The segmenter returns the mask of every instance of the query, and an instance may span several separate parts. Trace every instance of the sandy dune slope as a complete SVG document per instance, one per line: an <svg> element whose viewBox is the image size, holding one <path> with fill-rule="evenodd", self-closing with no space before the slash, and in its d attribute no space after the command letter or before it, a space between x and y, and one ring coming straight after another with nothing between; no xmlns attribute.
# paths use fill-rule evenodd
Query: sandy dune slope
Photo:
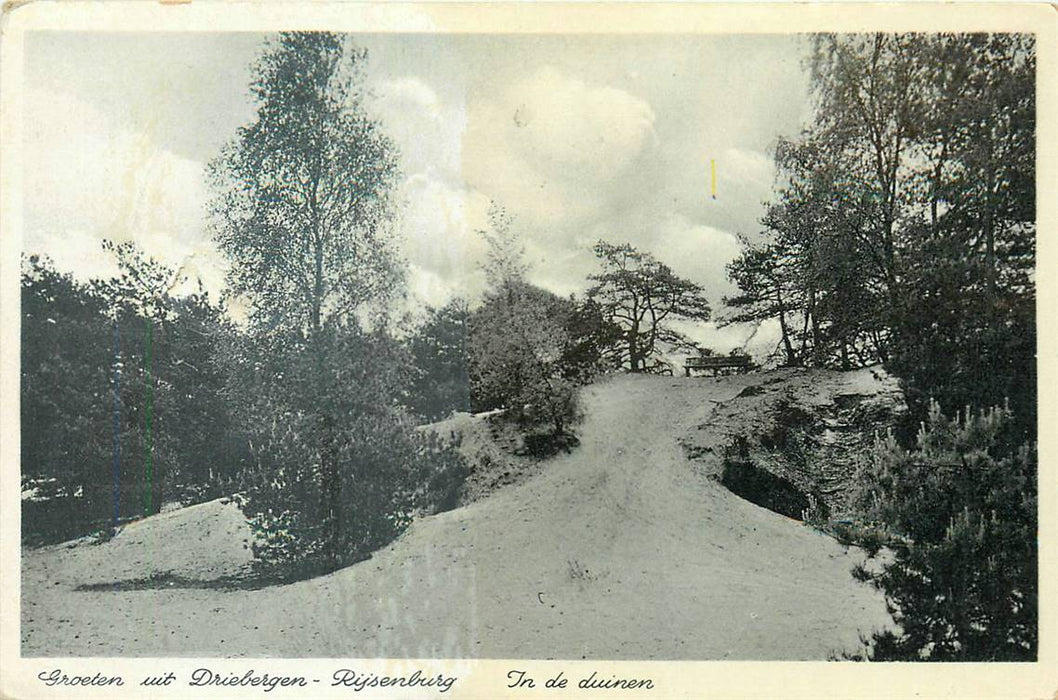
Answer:
<svg viewBox="0 0 1058 700"><path fill-rule="evenodd" d="M887 623L882 599L848 574L860 557L817 532L740 499L693 470L677 440L688 430L707 424L714 409L766 374L714 379L621 376L589 388L584 396L587 413L580 449L552 461L544 472L463 508L419 521L401 538L369 560L319 579L258 590L223 591L173 587L117 592L106 590L74 591L78 582L128 578L132 569L188 571L190 576L237 571L244 531L219 542L187 528L162 539L144 539L138 547L116 540L94 547L92 572L73 550L60 547L24 552L22 635L25 655L461 657L704 659L824 659L832 651L856 646L858 635ZM231 560L197 568L217 552ZM220 505L203 506L200 514L219 517Z"/></svg>

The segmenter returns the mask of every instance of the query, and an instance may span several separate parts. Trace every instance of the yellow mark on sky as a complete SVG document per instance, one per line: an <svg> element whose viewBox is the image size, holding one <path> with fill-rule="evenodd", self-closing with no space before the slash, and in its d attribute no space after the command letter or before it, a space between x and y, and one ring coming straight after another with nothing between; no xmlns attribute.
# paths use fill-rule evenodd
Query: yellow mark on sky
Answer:
<svg viewBox="0 0 1058 700"><path fill-rule="evenodd" d="M717 187L716 166L715 159L711 159L711 194L713 199L716 199L717 195Z"/></svg>

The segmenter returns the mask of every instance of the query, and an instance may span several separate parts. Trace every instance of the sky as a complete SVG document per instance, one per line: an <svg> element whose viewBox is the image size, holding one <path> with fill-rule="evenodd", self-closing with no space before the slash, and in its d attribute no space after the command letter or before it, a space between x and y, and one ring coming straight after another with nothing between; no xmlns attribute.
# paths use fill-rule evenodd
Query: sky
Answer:
<svg viewBox="0 0 1058 700"><path fill-rule="evenodd" d="M482 230L492 201L508 210L527 251L530 281L560 294L583 293L598 265L590 249L598 239L631 244L658 257L680 275L702 285L715 310L721 311L721 297L733 292L723 267L739 253L738 234L754 235L775 177L771 153L778 136L794 137L811 114L808 80L802 64L805 40L789 35L721 36L428 35L355 35L354 42L368 51L367 108L399 148L402 174L397 223L413 306L440 305L457 295L474 300L484 288ZM148 253L219 292L227 264L208 236L206 165L255 113L248 89L252 64L266 37L249 33L40 33L28 36L26 56L24 250L50 256L60 268L84 277L112 274L115 266L99 245L102 239L136 240ZM708 326L693 333L722 351L742 343L751 329ZM711 196L711 163L716 161L716 196Z"/></svg>

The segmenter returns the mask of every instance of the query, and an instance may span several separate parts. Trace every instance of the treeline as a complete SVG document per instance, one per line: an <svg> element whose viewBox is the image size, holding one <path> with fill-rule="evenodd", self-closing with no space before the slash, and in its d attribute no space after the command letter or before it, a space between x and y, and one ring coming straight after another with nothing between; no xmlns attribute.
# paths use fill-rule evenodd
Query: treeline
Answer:
<svg viewBox="0 0 1058 700"><path fill-rule="evenodd" d="M877 659L1006 660L1036 657L1036 541L1035 114L1035 46L1031 34L868 34L815 37L810 63L816 115L798 139L780 141L776 150L780 186L762 221L763 231L728 268L741 293L729 299L729 322L777 320L781 335L779 350L783 364L848 367L881 363L902 380L910 410L906 428L865 456L860 481L862 517L871 543L885 539L897 555L880 573L858 572L885 592L901 630L876 636L870 654Z"/></svg>
<svg viewBox="0 0 1058 700"><path fill-rule="evenodd" d="M931 396L948 412L1010 401L1026 434L1035 427L1035 52L1031 34L903 35L817 36L810 64L816 104L815 119L797 139L780 141L775 152L781 185L762 222L763 232L728 269L742 293L724 301L734 309L727 321L777 320L781 330L783 363L846 367L883 363L903 379L916 416L923 417Z"/></svg>
<svg viewBox="0 0 1058 700"><path fill-rule="evenodd" d="M633 247L601 241L594 247L600 270L588 278L593 284L584 296L563 298L527 281L528 266L513 222L501 207L492 206L489 229L482 232L490 251L484 269L489 285L480 304L473 309L460 298L435 311L410 341L419 377L410 402L423 416L435 420L457 410L486 411L501 409L507 418L547 441L540 429L560 441L570 439L569 428L577 419L576 388L607 371L657 372L673 370L664 357L674 351L697 350L699 346L671 326L672 319L708 320L711 310L701 287L675 275L669 267Z"/></svg>
<svg viewBox="0 0 1058 700"><path fill-rule="evenodd" d="M143 257L132 245L111 246L122 272L116 278L81 283L37 255L23 259L21 290L21 456L23 488L33 493L23 504L23 539L29 542L55 541L102 529L130 518L157 512L165 501L195 502L230 492L235 472L246 456L246 442L238 436L224 398L225 376L217 354L232 330L223 309L202 292L172 298L166 290L176 280L172 272Z"/></svg>
<svg viewBox="0 0 1058 700"><path fill-rule="evenodd" d="M22 480L36 496L23 502L23 534L29 543L94 532L108 538L124 520L156 513L167 502L193 503L233 493L255 528L254 552L262 574L283 577L312 575L361 559L399 533L415 514L454 506L465 467L455 448L420 430L409 400L414 355L398 337L388 311L401 292L404 272L395 251L391 195L398 171L395 149L376 123L364 114L359 84L366 56L334 34L292 33L270 40L254 67L257 115L210 165L212 236L230 262L226 294L243 308L240 324L232 323L226 307L205 294L173 295L184 281L130 244L106 246L116 255L122 273L113 279L81 283L39 258L26 258L23 271Z"/></svg>

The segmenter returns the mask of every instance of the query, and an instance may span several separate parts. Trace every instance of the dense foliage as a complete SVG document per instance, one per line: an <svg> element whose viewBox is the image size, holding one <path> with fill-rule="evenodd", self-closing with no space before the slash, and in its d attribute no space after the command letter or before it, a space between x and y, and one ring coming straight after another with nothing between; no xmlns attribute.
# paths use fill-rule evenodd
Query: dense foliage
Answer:
<svg viewBox="0 0 1058 700"><path fill-rule="evenodd" d="M1017 423L1028 436L1035 426L1035 294L1033 276L1035 261L1035 58L1033 40L1029 35L875 35L817 36L811 64L818 109L811 124L796 140L781 140L775 152L781 185L762 222L764 230L728 268L741 293L728 299L728 322L779 320L784 363L850 367L882 362L904 380L915 417L923 418L931 395L949 412L1010 401Z"/></svg>
<svg viewBox="0 0 1058 700"><path fill-rule="evenodd" d="M407 359L398 343L383 333L364 333L345 328L325 331L311 340L297 332L248 335L229 359L233 409L250 437L252 465L241 474L241 504L258 533L253 549L264 572L282 576L303 576L333 569L362 559L403 531L414 514L451 507L465 468L457 453L416 430L412 421L395 399L406 382ZM313 360L321 344L327 361L322 372Z"/></svg>
<svg viewBox="0 0 1058 700"><path fill-rule="evenodd" d="M874 660L1007 661L1035 659L1037 642L1037 445L1019 442L1008 408L995 408L948 419L934 401L912 449L904 450L892 436L878 440L864 467L859 498L867 521L888 532L895 557L878 570L857 569L857 574L884 592L899 629L874 635L871 653Z"/></svg>
<svg viewBox="0 0 1058 700"><path fill-rule="evenodd" d="M510 418L526 426L543 423L551 425L556 433L565 432L575 415L575 381L566 376L564 361L565 350L570 341L565 325L575 308L572 303L544 290L525 283L513 283L504 290L487 299L471 318L469 352L469 369L472 390L471 401L476 410L506 409Z"/></svg>
<svg viewBox="0 0 1058 700"><path fill-rule="evenodd" d="M229 488L242 454L239 440L231 434L227 408L220 393L225 379L216 361L216 351L228 331L221 309L202 292L174 298L165 290L175 275L128 244L107 246L117 257L121 273L113 279L84 283L56 270L49 261L33 257L22 261L22 484L35 495L23 504L23 538L31 542L51 541L95 531L110 532L118 522L158 512L165 501L189 502L219 495Z"/></svg>
<svg viewBox="0 0 1058 700"><path fill-rule="evenodd" d="M547 425L553 438L567 445L571 426L578 418L576 390L610 365L607 356L617 338L616 328L606 320L599 306L591 300L583 302L562 298L526 281L524 255L510 217L494 206L490 216L491 230L482 232L491 251L484 269L490 286L480 306L470 315L467 357L472 407L478 411L502 409L505 417L528 431Z"/></svg>
<svg viewBox="0 0 1058 700"><path fill-rule="evenodd" d="M394 248L391 192L399 172L395 147L363 107L362 83L366 52L348 45L339 35L316 32L284 33L270 42L253 69L252 93L257 107L255 120L241 129L210 167L215 197L212 204L213 234L222 252L233 261L227 280L230 292L250 305L250 320L255 328L297 327L315 333L326 324L350 323L357 312L376 311L398 290L404 274Z"/></svg>
<svg viewBox="0 0 1058 700"><path fill-rule="evenodd" d="M113 469L115 333L103 319L103 301L85 286L57 271L49 262L34 257L23 261L22 279L21 448L23 489L32 489L41 503L60 501L47 508L31 500L23 505L23 538L27 541L61 539L111 517L115 507L107 484L113 482L106 469Z"/></svg>
<svg viewBox="0 0 1058 700"><path fill-rule="evenodd" d="M454 412L471 410L467 346L471 313L466 302L457 298L440 308L431 310L427 319L411 337L408 343L415 374L409 392L408 405L418 415L429 421L441 420Z"/></svg>

